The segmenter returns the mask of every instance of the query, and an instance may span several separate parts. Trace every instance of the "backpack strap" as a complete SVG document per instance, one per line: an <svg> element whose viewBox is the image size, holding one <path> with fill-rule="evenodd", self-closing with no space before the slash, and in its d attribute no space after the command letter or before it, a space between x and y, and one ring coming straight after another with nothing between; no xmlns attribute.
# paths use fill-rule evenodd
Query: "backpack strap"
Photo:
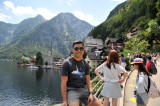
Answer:
<svg viewBox="0 0 160 106"><path fill-rule="evenodd" d="M150 77L148 75L148 88L147 90L144 86L144 88L148 94L150 87Z"/></svg>
<svg viewBox="0 0 160 106"><path fill-rule="evenodd" d="M66 61L69 65L70 69L71 72L72 66L72 57L70 57L66 59Z"/></svg>
<svg viewBox="0 0 160 106"><path fill-rule="evenodd" d="M72 64L73 58L71 57L69 58L68 59L67 57L66 62L68 62L70 69L71 72L72 68ZM83 63L85 70L86 68L86 66L85 61L86 60L82 59L82 65Z"/></svg>
<svg viewBox="0 0 160 106"><path fill-rule="evenodd" d="M148 94L150 87L150 79L148 75L147 74L148 78L148 85L147 90L144 86L144 88ZM143 78L145 79L144 76ZM146 80L145 81L146 83Z"/></svg>

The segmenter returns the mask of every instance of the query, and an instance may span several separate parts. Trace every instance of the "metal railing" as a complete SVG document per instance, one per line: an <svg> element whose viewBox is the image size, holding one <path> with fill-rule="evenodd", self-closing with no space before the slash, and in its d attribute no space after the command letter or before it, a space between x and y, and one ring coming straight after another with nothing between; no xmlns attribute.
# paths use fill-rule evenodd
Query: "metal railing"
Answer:
<svg viewBox="0 0 160 106"><path fill-rule="evenodd" d="M98 83L96 83L96 85L93 87L93 92L97 88L97 91L94 94L95 97L99 99L101 97L102 87L103 87L104 83L101 84L101 81L98 81ZM98 78L97 76L95 78L91 80L92 85ZM100 73L100 76L102 73ZM100 87L98 87L100 85ZM101 85L100 84L101 84Z"/></svg>

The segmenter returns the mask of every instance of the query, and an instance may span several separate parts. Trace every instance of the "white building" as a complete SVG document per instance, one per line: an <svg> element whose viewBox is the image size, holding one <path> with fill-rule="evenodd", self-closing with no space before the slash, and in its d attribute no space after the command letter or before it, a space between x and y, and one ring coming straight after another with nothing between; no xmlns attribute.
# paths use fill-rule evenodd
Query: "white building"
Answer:
<svg viewBox="0 0 160 106"><path fill-rule="evenodd" d="M90 52L93 51L91 50L95 48L99 49L103 48L103 43L102 39L95 39L91 36L86 38L85 37L84 42L86 52Z"/></svg>
<svg viewBox="0 0 160 106"><path fill-rule="evenodd" d="M90 67L90 71L93 71L94 70L101 64L102 58L101 58L99 53L97 52L88 52L86 58L85 59L88 63Z"/></svg>

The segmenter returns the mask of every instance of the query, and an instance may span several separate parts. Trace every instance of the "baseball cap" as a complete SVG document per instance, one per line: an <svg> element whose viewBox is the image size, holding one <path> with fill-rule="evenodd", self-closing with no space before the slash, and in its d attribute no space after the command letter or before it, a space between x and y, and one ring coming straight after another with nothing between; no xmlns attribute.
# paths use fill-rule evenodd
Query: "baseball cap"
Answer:
<svg viewBox="0 0 160 106"><path fill-rule="evenodd" d="M133 62L131 64L139 63L143 63L143 59L141 58L135 58Z"/></svg>

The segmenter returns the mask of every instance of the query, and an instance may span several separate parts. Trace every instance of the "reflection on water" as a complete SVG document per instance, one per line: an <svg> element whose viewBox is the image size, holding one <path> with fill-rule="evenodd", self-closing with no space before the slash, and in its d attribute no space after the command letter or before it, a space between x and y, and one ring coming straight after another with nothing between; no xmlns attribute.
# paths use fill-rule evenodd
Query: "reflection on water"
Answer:
<svg viewBox="0 0 160 106"><path fill-rule="evenodd" d="M26 67L17 67L17 64L12 62L0 62L0 106L11 106L27 105L31 106L42 105L53 104L57 103L62 102L61 92L60 85L60 74L58 70L50 69L43 69L41 68L37 70L31 70Z"/></svg>

